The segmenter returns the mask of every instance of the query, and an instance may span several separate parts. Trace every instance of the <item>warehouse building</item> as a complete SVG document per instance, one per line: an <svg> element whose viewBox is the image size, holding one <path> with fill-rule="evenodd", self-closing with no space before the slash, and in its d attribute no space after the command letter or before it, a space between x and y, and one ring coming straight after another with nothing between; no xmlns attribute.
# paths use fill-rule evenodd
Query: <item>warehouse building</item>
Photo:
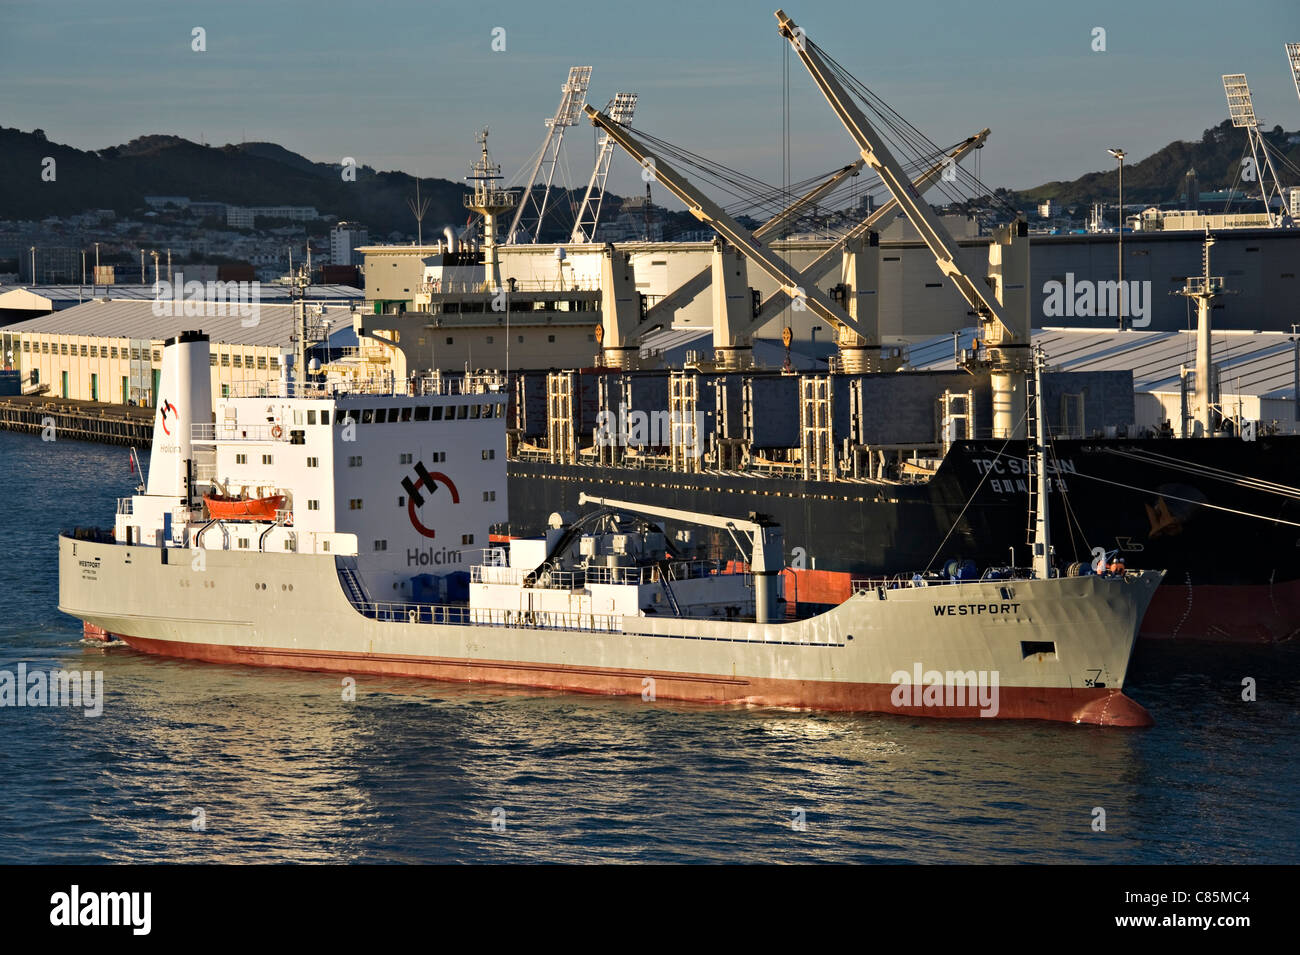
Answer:
<svg viewBox="0 0 1300 955"><path fill-rule="evenodd" d="M5 367L19 370L23 392L110 403L152 404L156 401L164 341L188 329L199 329L210 335L213 399L233 394L275 394L292 358L297 306L285 304L260 304L255 320L237 315L157 316L152 301L117 301L97 300L0 329L0 351ZM323 341L313 352L323 361L357 345L349 306L312 303L308 306L312 324L321 327Z"/></svg>

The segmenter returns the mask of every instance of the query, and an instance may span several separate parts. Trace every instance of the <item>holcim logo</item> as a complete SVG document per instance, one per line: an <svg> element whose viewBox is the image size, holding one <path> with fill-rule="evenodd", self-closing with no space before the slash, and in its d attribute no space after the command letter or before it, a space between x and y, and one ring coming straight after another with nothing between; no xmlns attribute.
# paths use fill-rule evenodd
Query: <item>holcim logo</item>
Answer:
<svg viewBox="0 0 1300 955"><path fill-rule="evenodd" d="M1119 317L1122 307L1125 317L1132 317L1131 325L1134 329L1150 326L1151 292L1151 281L1125 281L1121 297L1121 282L1114 281L1075 280L1074 273L1067 272L1064 283L1051 279L1043 285L1044 300L1043 315L1048 318L1071 317Z"/></svg>
<svg viewBox="0 0 1300 955"><path fill-rule="evenodd" d="M429 472L421 461L414 464L415 480L409 477L402 479L402 485L407 493L408 517L415 530L423 536L431 539L435 537L435 530L428 527L420 521L416 511L425 502L421 489L432 495L436 491L438 482L445 485L451 494L453 503L459 504L459 496L457 488L451 479L441 472Z"/></svg>
<svg viewBox="0 0 1300 955"><path fill-rule="evenodd" d="M174 283L164 280L155 283L155 297L152 303L152 314L159 317L242 317L241 326L254 327L260 322L260 282L235 281L184 281L183 272L177 272Z"/></svg>
<svg viewBox="0 0 1300 955"><path fill-rule="evenodd" d="M166 435L170 436L170 430L167 425L168 415L174 416L178 416L178 412L174 405L168 400L164 400L160 406L160 418L163 429Z"/></svg>

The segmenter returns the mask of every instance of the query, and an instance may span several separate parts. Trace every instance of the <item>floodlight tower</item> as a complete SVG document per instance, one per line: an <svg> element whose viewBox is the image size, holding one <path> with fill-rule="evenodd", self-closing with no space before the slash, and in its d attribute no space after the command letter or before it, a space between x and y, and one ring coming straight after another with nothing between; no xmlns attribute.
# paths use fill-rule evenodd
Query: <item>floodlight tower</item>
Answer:
<svg viewBox="0 0 1300 955"><path fill-rule="evenodd" d="M519 228L531 226L531 243L537 243L548 203L565 129L577 124L589 85L592 66L575 66L570 69L567 81L562 87L562 97L554 117L546 120L547 136L522 194L522 198L507 234L507 242L513 244L519 242ZM545 185L540 201L532 193L543 166L546 166Z"/></svg>
<svg viewBox="0 0 1300 955"><path fill-rule="evenodd" d="M1290 218L1284 203L1280 215L1275 217L1272 211L1273 198L1283 203L1280 185L1272 161L1268 146L1260 132L1258 120L1254 111L1251 94L1245 74L1225 74L1222 78L1233 127L1246 129L1253 159L1255 173L1271 228L1287 224Z"/></svg>
<svg viewBox="0 0 1300 955"><path fill-rule="evenodd" d="M582 202L577 215L570 241L574 243L594 242L607 179L615 147L615 141L606 133L600 141L600 149ZM638 97L637 93L624 93L620 92L608 103L604 112L615 122L623 126L629 126L632 118Z"/></svg>
<svg viewBox="0 0 1300 955"><path fill-rule="evenodd" d="M1285 48L1289 62L1294 82L1297 90L1297 94L1300 95L1300 43L1286 43Z"/></svg>

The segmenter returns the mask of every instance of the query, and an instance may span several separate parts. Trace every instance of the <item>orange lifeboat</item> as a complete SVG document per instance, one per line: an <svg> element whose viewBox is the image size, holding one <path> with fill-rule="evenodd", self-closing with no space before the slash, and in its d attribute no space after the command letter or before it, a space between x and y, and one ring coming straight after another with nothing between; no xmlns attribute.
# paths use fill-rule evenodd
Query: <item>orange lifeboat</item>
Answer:
<svg viewBox="0 0 1300 955"><path fill-rule="evenodd" d="M205 494L203 499L212 518L233 521L274 521L278 510L282 509L286 496L281 494L257 498L216 494Z"/></svg>

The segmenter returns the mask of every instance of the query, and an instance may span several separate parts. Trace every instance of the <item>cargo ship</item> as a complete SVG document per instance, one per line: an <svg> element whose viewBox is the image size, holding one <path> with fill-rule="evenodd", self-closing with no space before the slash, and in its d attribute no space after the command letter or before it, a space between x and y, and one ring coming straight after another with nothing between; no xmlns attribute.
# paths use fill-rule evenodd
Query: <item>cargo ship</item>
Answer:
<svg viewBox="0 0 1300 955"><path fill-rule="evenodd" d="M624 500L580 498L579 506L598 505L579 518L555 514L543 536L492 545L486 529L505 515L506 392L500 375L441 377L419 382L286 381L277 394L223 397L213 414L207 336L189 331L165 343L161 387L172 411L167 432L157 420L149 472L138 492L120 501L113 530L83 529L61 535L59 609L82 620L88 637L122 641L135 649L198 661L506 684L664 699L867 711L960 718L1034 718L1119 726L1150 725L1150 715L1122 691L1137 628L1162 573L1110 566L1059 575L1052 567L1048 508L1038 507L1032 568L960 566L945 574L903 573L859 582L839 605L799 616L784 599L784 550L780 526L765 518L697 514ZM213 487L274 487L284 499L274 513L213 513L202 503ZM739 560L716 561L656 520L670 517L724 532L738 545ZM436 583L469 568L467 599L439 601Z"/></svg>

